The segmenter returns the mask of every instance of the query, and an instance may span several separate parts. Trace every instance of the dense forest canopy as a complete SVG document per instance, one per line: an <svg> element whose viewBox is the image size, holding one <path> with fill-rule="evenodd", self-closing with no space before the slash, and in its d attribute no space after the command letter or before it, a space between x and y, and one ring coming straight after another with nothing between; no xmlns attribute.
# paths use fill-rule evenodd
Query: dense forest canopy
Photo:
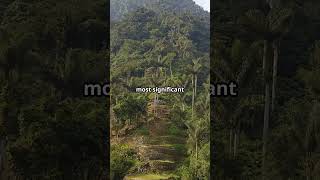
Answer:
<svg viewBox="0 0 320 180"><path fill-rule="evenodd" d="M211 69L211 81L227 81L236 80L239 84L239 96L235 98L214 98L212 140L214 145L215 153L213 166L214 170L213 176L218 179L319 179L320 168L319 107L319 55L320 5L318 1L298 1L294 0L270 1L255 1L251 0L241 1L224 1L216 0L214 7L214 26L212 38L213 47Z"/></svg>
<svg viewBox="0 0 320 180"><path fill-rule="evenodd" d="M0 87L0 172L0 179L6 180L11 179L63 179L67 180L78 179L102 179L108 177L107 162L108 150L107 146L108 134L107 123L106 98L84 98L82 92L83 83L89 81L102 82L106 79L107 71L106 62L108 55L107 47L108 21L106 14L106 2L98 0L66 1L45 0L41 1L19 0L9 0L0 2Z"/></svg>

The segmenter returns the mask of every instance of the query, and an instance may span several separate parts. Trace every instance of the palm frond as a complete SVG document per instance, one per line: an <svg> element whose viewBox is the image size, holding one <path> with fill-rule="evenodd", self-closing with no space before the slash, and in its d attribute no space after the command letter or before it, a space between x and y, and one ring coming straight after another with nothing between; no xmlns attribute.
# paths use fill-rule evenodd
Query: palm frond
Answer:
<svg viewBox="0 0 320 180"><path fill-rule="evenodd" d="M289 29L293 15L293 11L291 9L285 8L282 9L278 8L273 8L267 16L268 28L271 33L276 34L280 33L282 34L286 33Z"/></svg>

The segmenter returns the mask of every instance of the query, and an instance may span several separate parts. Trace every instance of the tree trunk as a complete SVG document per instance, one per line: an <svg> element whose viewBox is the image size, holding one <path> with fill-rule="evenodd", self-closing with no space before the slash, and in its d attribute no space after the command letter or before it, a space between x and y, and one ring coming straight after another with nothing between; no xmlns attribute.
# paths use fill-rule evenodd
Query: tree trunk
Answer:
<svg viewBox="0 0 320 180"><path fill-rule="evenodd" d="M237 143L238 135L236 131L234 134L234 145L233 154L233 158L237 157L236 156L237 150Z"/></svg>
<svg viewBox="0 0 320 180"><path fill-rule="evenodd" d="M262 160L263 166L262 165L263 171L263 177L265 180L266 166L265 164L267 151L268 135L269 124L270 112L270 86L268 81L265 88L265 102L264 119L263 136L263 162Z"/></svg>
<svg viewBox="0 0 320 180"><path fill-rule="evenodd" d="M266 70L267 56L268 43L267 40L264 40L264 44L263 57L263 76L265 79L266 75Z"/></svg>
<svg viewBox="0 0 320 180"><path fill-rule="evenodd" d="M312 162L310 162L311 158L311 152L307 152L305 158L306 161L305 170L306 179L309 180L311 180L312 174L311 175L312 167Z"/></svg>
<svg viewBox="0 0 320 180"><path fill-rule="evenodd" d="M232 153L233 145L232 147L233 141L233 132L232 127L229 131L229 149L230 157L232 157Z"/></svg>
<svg viewBox="0 0 320 180"><path fill-rule="evenodd" d="M169 66L170 70L170 74L171 78L173 77L172 66L172 61L170 61L170 68Z"/></svg>
<svg viewBox="0 0 320 180"><path fill-rule="evenodd" d="M273 75L272 92L272 99L271 112L274 112L276 97L276 91L277 75L278 64L279 50L279 42L277 41L275 41L273 45L273 50L274 54L273 59Z"/></svg>
<svg viewBox="0 0 320 180"><path fill-rule="evenodd" d="M198 160L198 138L196 134L195 139L196 143L195 144L195 150L196 156L196 160Z"/></svg>
<svg viewBox="0 0 320 180"><path fill-rule="evenodd" d="M192 116L191 117L193 121L194 114L194 110L195 96L195 91L194 86L195 88L194 83L195 85L194 80L194 76L193 74L192 79L193 92L192 95Z"/></svg>
<svg viewBox="0 0 320 180"><path fill-rule="evenodd" d="M239 135L240 137L239 132L240 132L239 125L237 125L234 135L234 149L233 154L234 158L236 158L238 149L239 141Z"/></svg>
<svg viewBox="0 0 320 180"><path fill-rule="evenodd" d="M195 96L196 98L197 90L197 75L195 75L195 85L194 83L195 91Z"/></svg>
<svg viewBox="0 0 320 180"><path fill-rule="evenodd" d="M264 117L263 136L263 141L262 160L262 179L265 180L266 178L266 163L265 165L266 159L267 150L268 134L269 125L270 113L270 86L269 64L268 60L270 47L269 46L269 42L265 40L264 45L263 64L263 71L265 83L265 98Z"/></svg>

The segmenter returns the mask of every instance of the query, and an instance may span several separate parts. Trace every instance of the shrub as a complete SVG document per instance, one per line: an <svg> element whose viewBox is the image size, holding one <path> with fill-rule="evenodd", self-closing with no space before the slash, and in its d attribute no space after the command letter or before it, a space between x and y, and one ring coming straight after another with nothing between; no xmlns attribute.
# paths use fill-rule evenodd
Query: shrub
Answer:
<svg viewBox="0 0 320 180"><path fill-rule="evenodd" d="M138 129L137 130L137 134L140 135L145 135L146 136L150 134L148 129L146 127L142 127Z"/></svg>
<svg viewBox="0 0 320 180"><path fill-rule="evenodd" d="M111 178L112 180L123 179L127 174L130 170L132 168L136 165L137 161L136 156L136 152L131 148L127 145L112 145L111 150L111 159L110 163L111 167Z"/></svg>
<svg viewBox="0 0 320 180"><path fill-rule="evenodd" d="M183 131L176 126L172 124L169 128L168 131L170 132L167 132L171 135L176 136L182 136L183 135Z"/></svg>

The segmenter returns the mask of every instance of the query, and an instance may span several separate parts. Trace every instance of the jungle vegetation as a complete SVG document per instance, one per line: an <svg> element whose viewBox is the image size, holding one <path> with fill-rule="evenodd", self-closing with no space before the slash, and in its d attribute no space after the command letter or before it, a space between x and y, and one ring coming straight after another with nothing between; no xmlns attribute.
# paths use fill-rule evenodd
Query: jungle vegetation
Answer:
<svg viewBox="0 0 320 180"><path fill-rule="evenodd" d="M236 80L239 85L239 96L235 98L213 98L212 116L213 120L211 140L213 144L214 154L212 166L214 179L277 179L281 180L298 179L312 180L320 177L320 135L319 67L320 9L319 1L307 0L303 1L295 0L266 0L226 1L216 0L214 4L211 64L211 82Z"/></svg>
<svg viewBox="0 0 320 180"><path fill-rule="evenodd" d="M160 1L150 2L137 8L133 7L126 1L111 1L111 13L113 3L125 8L120 8L120 10L133 8L133 10L115 19L111 26L111 42L110 46L111 68L111 179L117 180L122 179L185 179L189 180L198 179L209 180L210 156L210 110L209 81L210 61L209 57L210 41L210 21L209 13L200 8L191 0L178 0L174 1ZM135 93L135 88L142 87L185 87L185 93L158 94L154 93ZM142 5L144 1L139 1ZM201 13L200 17L196 13Z"/></svg>
<svg viewBox="0 0 320 180"><path fill-rule="evenodd" d="M0 139L0 180L7 180L11 179L16 180L82 180L105 179L109 176L107 158L109 154L108 147L108 139L109 133L107 118L109 113L106 109L107 98L84 98L82 92L83 82L103 82L107 77L107 69L108 46L107 36L109 31L106 7L106 2L102 0L84 0L78 1L66 0L62 1L50 0L5 0L0 2Z"/></svg>

